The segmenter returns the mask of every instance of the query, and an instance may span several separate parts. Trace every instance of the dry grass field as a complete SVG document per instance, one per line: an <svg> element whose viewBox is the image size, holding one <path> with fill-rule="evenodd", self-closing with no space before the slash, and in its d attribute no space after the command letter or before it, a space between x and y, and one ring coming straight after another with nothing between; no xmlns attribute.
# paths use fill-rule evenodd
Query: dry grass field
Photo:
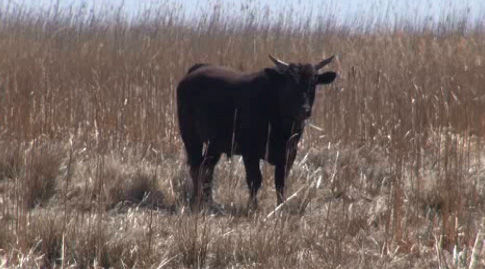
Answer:
<svg viewBox="0 0 485 269"><path fill-rule="evenodd" d="M365 31L353 33L326 20L317 28L280 23L265 24L256 16L242 22L231 21L218 13L191 25L174 10L160 10L132 24L116 13L104 18L90 13L35 13L19 7L0 11L0 267L15 268L422 268L485 268L485 147L485 25L465 29L460 21L450 21L434 28L408 29L403 25L392 30ZM339 58L328 67L340 74L335 83L319 90L313 111L312 127L307 127L289 179L287 193L292 197L279 212L274 213L276 200L271 166L263 164L264 178L257 212L247 212L246 203L248 195L241 158L221 159L215 173L215 198L225 209L224 215L192 214L186 205L191 187L177 125L175 91L178 81L192 64L202 62L226 65L242 71L254 71L270 65L268 53L292 62L314 62L336 53Z"/></svg>

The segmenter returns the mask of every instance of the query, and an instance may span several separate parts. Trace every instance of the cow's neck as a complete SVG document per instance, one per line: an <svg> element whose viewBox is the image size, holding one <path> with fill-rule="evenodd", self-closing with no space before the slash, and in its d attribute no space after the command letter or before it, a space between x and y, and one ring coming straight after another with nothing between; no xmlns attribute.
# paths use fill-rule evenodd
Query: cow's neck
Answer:
<svg viewBox="0 0 485 269"><path fill-rule="evenodd" d="M292 137L298 139L303 131L303 124L297 122L293 122L288 119L284 119L281 114L278 102L277 92L279 85L275 84L275 81L264 80L264 85L262 83L258 88L262 90L261 95L261 105L266 108L264 113L265 115L261 117L267 118L270 129L272 133L271 136L275 139L283 141L286 141ZM263 83L263 81L259 82Z"/></svg>
<svg viewBox="0 0 485 269"><path fill-rule="evenodd" d="M271 117L269 121L269 123L272 129L280 134L281 138L287 140L291 137L296 135L300 136L303 132L303 128L301 124L296 122L289 122L277 117Z"/></svg>
<svg viewBox="0 0 485 269"><path fill-rule="evenodd" d="M303 124L299 122L283 118L277 106L272 106L272 110L269 115L269 124L271 129L276 136L277 140L288 141L290 138L298 140L303 132Z"/></svg>

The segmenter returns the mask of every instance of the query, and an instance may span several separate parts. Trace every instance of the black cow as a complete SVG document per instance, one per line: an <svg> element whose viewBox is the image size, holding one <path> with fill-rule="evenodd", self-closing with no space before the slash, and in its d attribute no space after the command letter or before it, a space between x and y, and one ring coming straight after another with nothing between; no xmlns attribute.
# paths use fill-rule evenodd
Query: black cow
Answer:
<svg viewBox="0 0 485 269"><path fill-rule="evenodd" d="M205 64L197 64L191 67L186 75L180 82L177 89L178 118L180 130L187 154L194 190L191 203L199 207L202 202L212 205L212 177L214 168L223 152L228 156L235 154L242 155L245 167L247 183L250 191L249 206L255 208L257 204L257 193L262 181L262 175L260 169L260 158L275 166L275 184L277 195L277 204L281 204L285 199L284 192L285 180L296 156L298 142L302 134L306 120L310 117L315 95L315 89L318 84L329 84L337 77L335 72L316 73L317 71L332 61L333 56L315 65L307 64L288 64L269 55L275 66L253 73L243 73L224 67Z"/></svg>

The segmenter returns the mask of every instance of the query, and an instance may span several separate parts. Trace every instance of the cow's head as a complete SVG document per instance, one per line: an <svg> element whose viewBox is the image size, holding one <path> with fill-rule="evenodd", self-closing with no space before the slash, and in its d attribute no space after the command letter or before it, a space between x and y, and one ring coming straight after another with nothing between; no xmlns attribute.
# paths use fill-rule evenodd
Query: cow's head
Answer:
<svg viewBox="0 0 485 269"><path fill-rule="evenodd" d="M326 59L314 65L310 64L301 64L287 63L268 55L275 65L275 68L267 69L271 76L279 81L277 89L277 96L280 113L286 119L290 119L300 125L308 118L310 117L315 95L316 86L320 84L328 84L334 81L336 74L335 72L325 72L319 75L318 71L333 60L334 56Z"/></svg>

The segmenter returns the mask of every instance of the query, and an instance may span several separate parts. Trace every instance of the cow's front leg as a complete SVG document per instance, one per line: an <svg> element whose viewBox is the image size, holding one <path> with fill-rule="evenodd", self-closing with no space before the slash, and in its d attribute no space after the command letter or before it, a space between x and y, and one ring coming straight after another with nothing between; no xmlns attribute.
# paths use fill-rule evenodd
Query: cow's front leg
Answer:
<svg viewBox="0 0 485 269"><path fill-rule="evenodd" d="M246 178L250 194L248 204L249 209L257 209L257 193L261 185L262 180L262 176L259 165L259 158L254 158L246 156L243 156L244 163L246 172Z"/></svg>
<svg viewBox="0 0 485 269"><path fill-rule="evenodd" d="M200 164L196 165L191 165L190 169L190 173L193 185L193 191L192 196L190 200L190 204L193 210L196 209L198 210L201 201L200 196L201 198L201 189L202 183L201 185L200 170Z"/></svg>
<svg viewBox="0 0 485 269"><path fill-rule="evenodd" d="M285 181L287 173L286 170L286 165L284 163L276 165L275 170L275 186L277 198L277 205L280 205L286 199L285 196Z"/></svg>
<svg viewBox="0 0 485 269"><path fill-rule="evenodd" d="M285 193L285 183L296 156L296 150L292 150L287 153L285 160L277 164L276 163L275 172L275 186L277 197L277 205L279 205L285 201L286 200Z"/></svg>

